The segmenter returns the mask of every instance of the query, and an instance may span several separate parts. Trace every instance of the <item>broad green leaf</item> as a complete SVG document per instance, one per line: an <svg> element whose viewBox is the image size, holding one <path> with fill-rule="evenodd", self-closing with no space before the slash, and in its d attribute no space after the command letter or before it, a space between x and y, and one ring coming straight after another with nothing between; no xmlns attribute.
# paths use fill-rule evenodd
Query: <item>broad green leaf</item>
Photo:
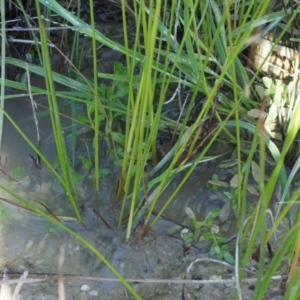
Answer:
<svg viewBox="0 0 300 300"><path fill-rule="evenodd" d="M235 264L235 259L229 252L225 251L224 253L223 251L223 256L225 260L229 263L233 265Z"/></svg>
<svg viewBox="0 0 300 300"><path fill-rule="evenodd" d="M221 252L220 246L214 246L214 248L213 248L216 253L218 254L222 253Z"/></svg>

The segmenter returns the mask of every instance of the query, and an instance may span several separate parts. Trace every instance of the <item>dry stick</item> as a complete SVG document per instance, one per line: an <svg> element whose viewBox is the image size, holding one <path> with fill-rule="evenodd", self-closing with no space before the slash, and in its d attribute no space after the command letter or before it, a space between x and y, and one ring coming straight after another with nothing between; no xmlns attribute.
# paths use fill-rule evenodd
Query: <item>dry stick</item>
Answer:
<svg viewBox="0 0 300 300"><path fill-rule="evenodd" d="M205 258L201 259L196 259L195 261L191 263L187 269L185 276L186 277L187 275L192 269L195 263L202 262L211 262L223 265L227 267L234 268L235 268L235 270L236 277L232 279L232 283L236 283L236 288L238 292L239 298L239 299L243 299L241 297L241 291L239 279L239 274L236 270L238 267L238 266L237 262L235 266L233 266L225 262L213 259ZM249 279L242 280L242 282L252 282L253 278L247 278ZM253 274L256 274L252 271L247 269L242 269L246 272ZM231 281L225 280L220 280L220 283L226 283ZM236 252L236 256L238 259L238 250ZM272 276L272 279L277 280L274 275L274 279ZM236 249L238 249L238 246L237 244Z"/></svg>
<svg viewBox="0 0 300 300"><path fill-rule="evenodd" d="M185 158L180 164L180 166L183 166L190 158L194 156L197 152L206 142L213 134L214 133L217 131L218 127L217 125L216 127L211 130L211 132L209 132L207 136L203 138L203 139L198 146L194 149L192 153L186 157ZM201 123L198 128L197 131L201 131L203 127L204 123Z"/></svg>
<svg viewBox="0 0 300 300"><path fill-rule="evenodd" d="M8 203L12 205L23 209L29 211L34 212L34 210L30 209L25 206L21 204L17 203L14 201L1 197L0 196L0 201L2 201Z"/></svg>
<svg viewBox="0 0 300 300"><path fill-rule="evenodd" d="M91 27L89 26L59 26L57 27L46 27L45 30L51 31L58 30L79 29L86 29ZM4 31L20 32L29 31L40 31L40 28L28 28L18 27L14 27L12 28L8 28ZM16 19L12 21L19 21ZM34 41L31 42L34 43Z"/></svg>
<svg viewBox="0 0 300 300"><path fill-rule="evenodd" d="M30 75L28 67L28 65L26 62L26 71L27 77L28 89L29 97L31 101L32 111L33 109L33 115L35 122L36 129L37 135L37 141L38 145L37 146L38 150L42 150L40 149L41 143L39 128L39 125L38 120L36 114L37 105L33 98L31 88ZM37 155L37 159L36 163L38 168L41 168L41 159L39 155Z"/></svg>
<svg viewBox="0 0 300 300"><path fill-rule="evenodd" d="M240 284L241 283L239 279L240 277L240 272L238 272L242 269L239 266L239 245L240 235L243 233L244 229L251 218L252 217L248 217L244 222L241 230L238 231L236 239L235 258L236 263L235 264L235 278L236 288L238 292L239 299L242 299ZM248 269L243 269L246 270Z"/></svg>
<svg viewBox="0 0 300 300"><path fill-rule="evenodd" d="M36 211L14 201L1 197L0 196L0 201L2 201L10 204L16 207L18 207L36 214L38 213ZM58 216L57 216L43 203L37 200L33 200L31 201L35 202L45 208L45 209L49 214L52 217L59 222L61 222L61 221Z"/></svg>
<svg viewBox="0 0 300 300"><path fill-rule="evenodd" d="M8 40L9 43L15 43L30 44L34 45L37 43L34 41L23 39L16 39L12 37L9 37ZM54 47L53 44L50 43L46 44L50 47ZM38 43L37 44L41 45L41 42L36 42Z"/></svg>
<svg viewBox="0 0 300 300"><path fill-rule="evenodd" d="M177 123L179 123L185 107L189 97L189 93L188 93L184 101L183 105L181 105L181 108L180 113L177 120ZM178 126L176 126L172 137L172 143L173 143L175 136L176 135L178 130Z"/></svg>
<svg viewBox="0 0 300 300"><path fill-rule="evenodd" d="M209 258L200 258L195 260L188 266L188 267L185 275L187 276L189 272L193 269L194 264L200 262L204 263L202 262L214 263L219 264L232 269L236 267L226 262L215 259ZM240 269L246 272L251 274L256 275L256 273L248 269Z"/></svg>
<svg viewBox="0 0 300 300"><path fill-rule="evenodd" d="M108 229L113 230L113 229L105 219L106 218L102 217L102 216L94 207L93 211L101 220L106 226Z"/></svg>
<svg viewBox="0 0 300 300"><path fill-rule="evenodd" d="M84 128L84 130L78 130L76 134L78 136L85 133L93 130L93 128L89 125L79 121L67 115L60 112L59 111L59 115L64 118L75 122L75 123L83 126ZM36 103L38 107L40 107L44 109L49 110L49 107L43 105L38 103ZM100 134L105 137L108 136L103 132L99 131Z"/></svg>
<svg viewBox="0 0 300 300"><path fill-rule="evenodd" d="M237 234L236 242L235 257L235 280L236 288L238 295L239 299L242 299L241 290L239 277L240 277L239 269L240 271L239 262L239 245L240 235L243 231L245 227L250 219L250 217L248 217L244 222L241 232L239 231Z"/></svg>
<svg viewBox="0 0 300 300"><path fill-rule="evenodd" d="M59 271L58 280L58 290L59 300L64 300L66 299L65 294L65 290L64 279L62 273L62 269L65 259L65 244L64 244L60 247L59 251L60 253L58 261L58 273Z"/></svg>
<svg viewBox="0 0 300 300"><path fill-rule="evenodd" d="M181 84L180 82L179 82L175 91L169 100L165 101L164 104L165 105L170 103L174 100L177 95L177 93L180 98ZM181 72L180 70L179 72Z"/></svg>
<svg viewBox="0 0 300 300"><path fill-rule="evenodd" d="M26 283L26 279L28 275L28 271L27 270L21 275L20 279L24 281L23 282L21 281L18 283L13 294L12 299L14 300L18 299L17 296L19 295L21 288L24 283Z"/></svg>
<svg viewBox="0 0 300 300"><path fill-rule="evenodd" d="M33 283L40 282L48 280L58 280L59 276L63 276L63 280L88 280L93 281L116 282L122 282L117 278L101 277L97 277L81 276L69 274L60 274L62 275L54 274L31 274L28 279L24 280L25 279L19 279L1 280L0 285L7 284L15 284L20 282L29 283ZM150 279L130 278L126 278L126 281L136 283L164 284L198 284L196 285L203 284L220 284L236 283L236 278L230 279L206 280L180 279ZM247 279L242 279L242 283L249 283L256 282L259 278L245 278ZM279 281L288 277L281 275L272 276L272 280ZM6 274L12 277L19 277L23 274L17 273L10 274ZM38 279L30 278L31 277L38 277Z"/></svg>
<svg viewBox="0 0 300 300"><path fill-rule="evenodd" d="M20 184L22 187L22 184L21 184L15 179L11 176L3 169L0 167L0 172L1 172L12 181L15 183Z"/></svg>
<svg viewBox="0 0 300 300"><path fill-rule="evenodd" d="M12 290L9 284L6 284L6 281L9 280L9 276L7 274L8 268L6 267L4 267L3 274L2 273L3 279L3 285L1 286L0 293L0 299L11 299L12 297Z"/></svg>

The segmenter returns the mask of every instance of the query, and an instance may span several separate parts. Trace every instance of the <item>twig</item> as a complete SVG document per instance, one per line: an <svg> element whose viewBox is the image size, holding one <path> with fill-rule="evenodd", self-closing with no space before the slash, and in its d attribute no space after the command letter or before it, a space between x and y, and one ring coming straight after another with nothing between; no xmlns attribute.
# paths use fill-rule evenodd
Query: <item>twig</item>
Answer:
<svg viewBox="0 0 300 300"><path fill-rule="evenodd" d="M75 29L87 29L91 27L87 25L88 26L69 26L51 27L46 27L45 30L51 31L58 30ZM14 27L12 28L6 28L6 31L40 31L40 28L28 28L18 27Z"/></svg>
<svg viewBox="0 0 300 300"><path fill-rule="evenodd" d="M100 213L95 209L93 209L93 211L101 220L106 226L108 229L113 230L113 229L109 224L104 218L105 217L102 217Z"/></svg>
<svg viewBox="0 0 300 300"><path fill-rule="evenodd" d="M248 222L249 222L250 218L249 216L245 221L244 220L243 226L241 231L238 231L237 236L236 242L235 255L236 262L235 264L235 268L236 284L236 288L238 292L239 298L240 299L242 299L241 292L239 277L240 276L239 259L239 245L240 235L243 231Z"/></svg>
<svg viewBox="0 0 300 300"><path fill-rule="evenodd" d="M39 274L35 273L30 275L28 279L2 280L0 281L0 285L5 284L15 284L21 282L27 283L31 283L48 280L58 280L59 276L62 276L64 280L88 280L93 281L116 282L120 282L120 279L116 278L104 277L95 277L83 276L68 274L64 274L60 275L56 274ZM236 278L230 279L206 280L181 279L151 279L129 278L124 278L128 282L138 283L157 284L210 284L227 284L236 282ZM249 283L256 282L259 278L244 278L241 283ZM287 278L287 276L277 275L272 277L272 281L279 281L283 279ZM19 277L23 274L16 273L6 274L11 277Z"/></svg>
<svg viewBox="0 0 300 300"><path fill-rule="evenodd" d="M31 88L30 75L28 67L28 65L27 63L25 64L26 68L27 80L27 84L28 92L31 103L33 114L33 115L35 122L37 137L37 147L40 151L41 142L38 119L36 113L37 106L36 103L33 98ZM37 154L36 166L39 168L41 168L41 160L39 155Z"/></svg>

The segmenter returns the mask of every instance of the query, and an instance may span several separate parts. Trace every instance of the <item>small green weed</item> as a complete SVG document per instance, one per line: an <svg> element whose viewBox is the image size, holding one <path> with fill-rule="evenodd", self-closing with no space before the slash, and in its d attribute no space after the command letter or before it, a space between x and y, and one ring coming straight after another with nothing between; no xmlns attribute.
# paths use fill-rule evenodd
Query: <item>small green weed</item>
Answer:
<svg viewBox="0 0 300 300"><path fill-rule="evenodd" d="M187 206L185 210L192 224L194 231L190 231L185 228L181 233L183 240L185 245L189 245L193 242L203 242L206 240L212 241L213 243L210 249L209 254L211 257L216 255L219 260L224 259L231 264L235 263L234 257L230 254L229 250L228 245L224 244L226 242L227 238L219 235L219 226L213 222L219 216L220 210L218 209L212 209L205 218L204 221L198 221L193 211ZM209 230L208 232L202 232L205 228Z"/></svg>
<svg viewBox="0 0 300 300"><path fill-rule="evenodd" d="M13 167L12 172L12 177L16 179L20 178L21 174L22 174L23 170L22 166L18 165L17 165Z"/></svg>

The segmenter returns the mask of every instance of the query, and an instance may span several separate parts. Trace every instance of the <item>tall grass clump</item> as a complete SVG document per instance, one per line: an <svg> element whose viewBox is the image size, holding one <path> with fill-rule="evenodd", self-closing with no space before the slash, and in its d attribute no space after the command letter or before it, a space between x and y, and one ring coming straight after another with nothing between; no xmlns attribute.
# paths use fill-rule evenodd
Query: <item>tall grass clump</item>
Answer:
<svg viewBox="0 0 300 300"><path fill-rule="evenodd" d="M122 5L124 44L120 44L96 30L91 8L91 25L87 24L76 15L68 11L56 1L41 0L35 4L38 12L48 9L59 15L64 23L74 26L77 35L83 34L92 41L93 64L93 80L85 78L72 63L68 62L76 74L76 79L52 72L43 17L39 14L39 24L43 67L28 64L13 58L5 58L6 63L18 66L45 77L51 118L62 171L62 177L53 170L67 192L77 218L81 220L74 184L71 175L71 163L67 156L63 139L56 97L62 97L70 100L73 106L79 103L86 105L88 125L93 129L95 189L102 189L99 184L101 155L99 151L100 125L105 124L105 139L113 150L115 159L120 168L116 201L121 202L118 226L126 225L125 240L130 240L133 226L143 219L143 225L137 238L142 238L165 211L197 166L204 161L216 158L211 156L209 150L216 141L224 138L237 147L237 183L236 214L241 232L238 236L236 262L237 292L243 275L239 267L246 267L255 249L255 243L260 239L259 276L255 291L255 299L262 299L272 277L277 271L284 257L288 256L291 263L290 279L286 294L291 296L298 283L294 279L298 263L297 259L299 250L298 210L294 218L289 220L289 227L283 242L278 248L274 258L266 270L264 262L266 245L276 229L288 214L290 208L299 196L299 189L289 196L289 189L299 166L299 159L295 161L294 168L288 178L285 169L285 160L295 140L300 127L300 103L297 92L291 91L282 96L291 97L289 119L287 123L284 139L280 145L273 142L265 132L264 113L268 112L265 100L258 97L254 86L263 65L255 72L250 72L241 59L243 51L260 37L281 26L280 33L273 43L273 49L290 29L299 11L299 4L285 9L277 8L270 12L269 1L230 2L226 1L134 1L130 10L135 22L134 42L129 38L127 13L129 9L126 1L120 1ZM126 66L115 63L115 74L98 73L96 43L101 43L126 55ZM256 153L259 157L259 184L260 198L256 208L246 223L247 188L252 162ZM272 228L268 231L266 219L266 212L278 181L282 191L281 207ZM151 218L162 193L179 172L184 174L182 181L165 202L155 217ZM157 141L160 134L169 129L172 135L172 143L162 158L158 156ZM270 152L276 164L269 180L265 185L266 155ZM179 117L173 119L164 115L164 106L171 102L180 110ZM26 85L5 80L2 73L1 85L11 86L26 91ZM118 116L124 124L124 132L116 132L112 123ZM71 92L55 91L53 81L72 88ZM260 112L256 121L248 121L247 113L254 109ZM199 94L204 99L199 112L195 118L191 120L194 107L199 106ZM98 84L98 78L112 80L111 88ZM250 144L244 164L242 160L243 142ZM250 133L251 141L244 141L241 133L244 129ZM50 168L50 165L37 148L29 142L32 147ZM182 100L180 90L188 91L191 96ZM45 93L32 85L33 94ZM169 90L175 91L168 100ZM248 248L243 252L243 245L248 243ZM76 235L79 240L87 245L86 241ZM90 8L94 2L90 0Z"/></svg>

